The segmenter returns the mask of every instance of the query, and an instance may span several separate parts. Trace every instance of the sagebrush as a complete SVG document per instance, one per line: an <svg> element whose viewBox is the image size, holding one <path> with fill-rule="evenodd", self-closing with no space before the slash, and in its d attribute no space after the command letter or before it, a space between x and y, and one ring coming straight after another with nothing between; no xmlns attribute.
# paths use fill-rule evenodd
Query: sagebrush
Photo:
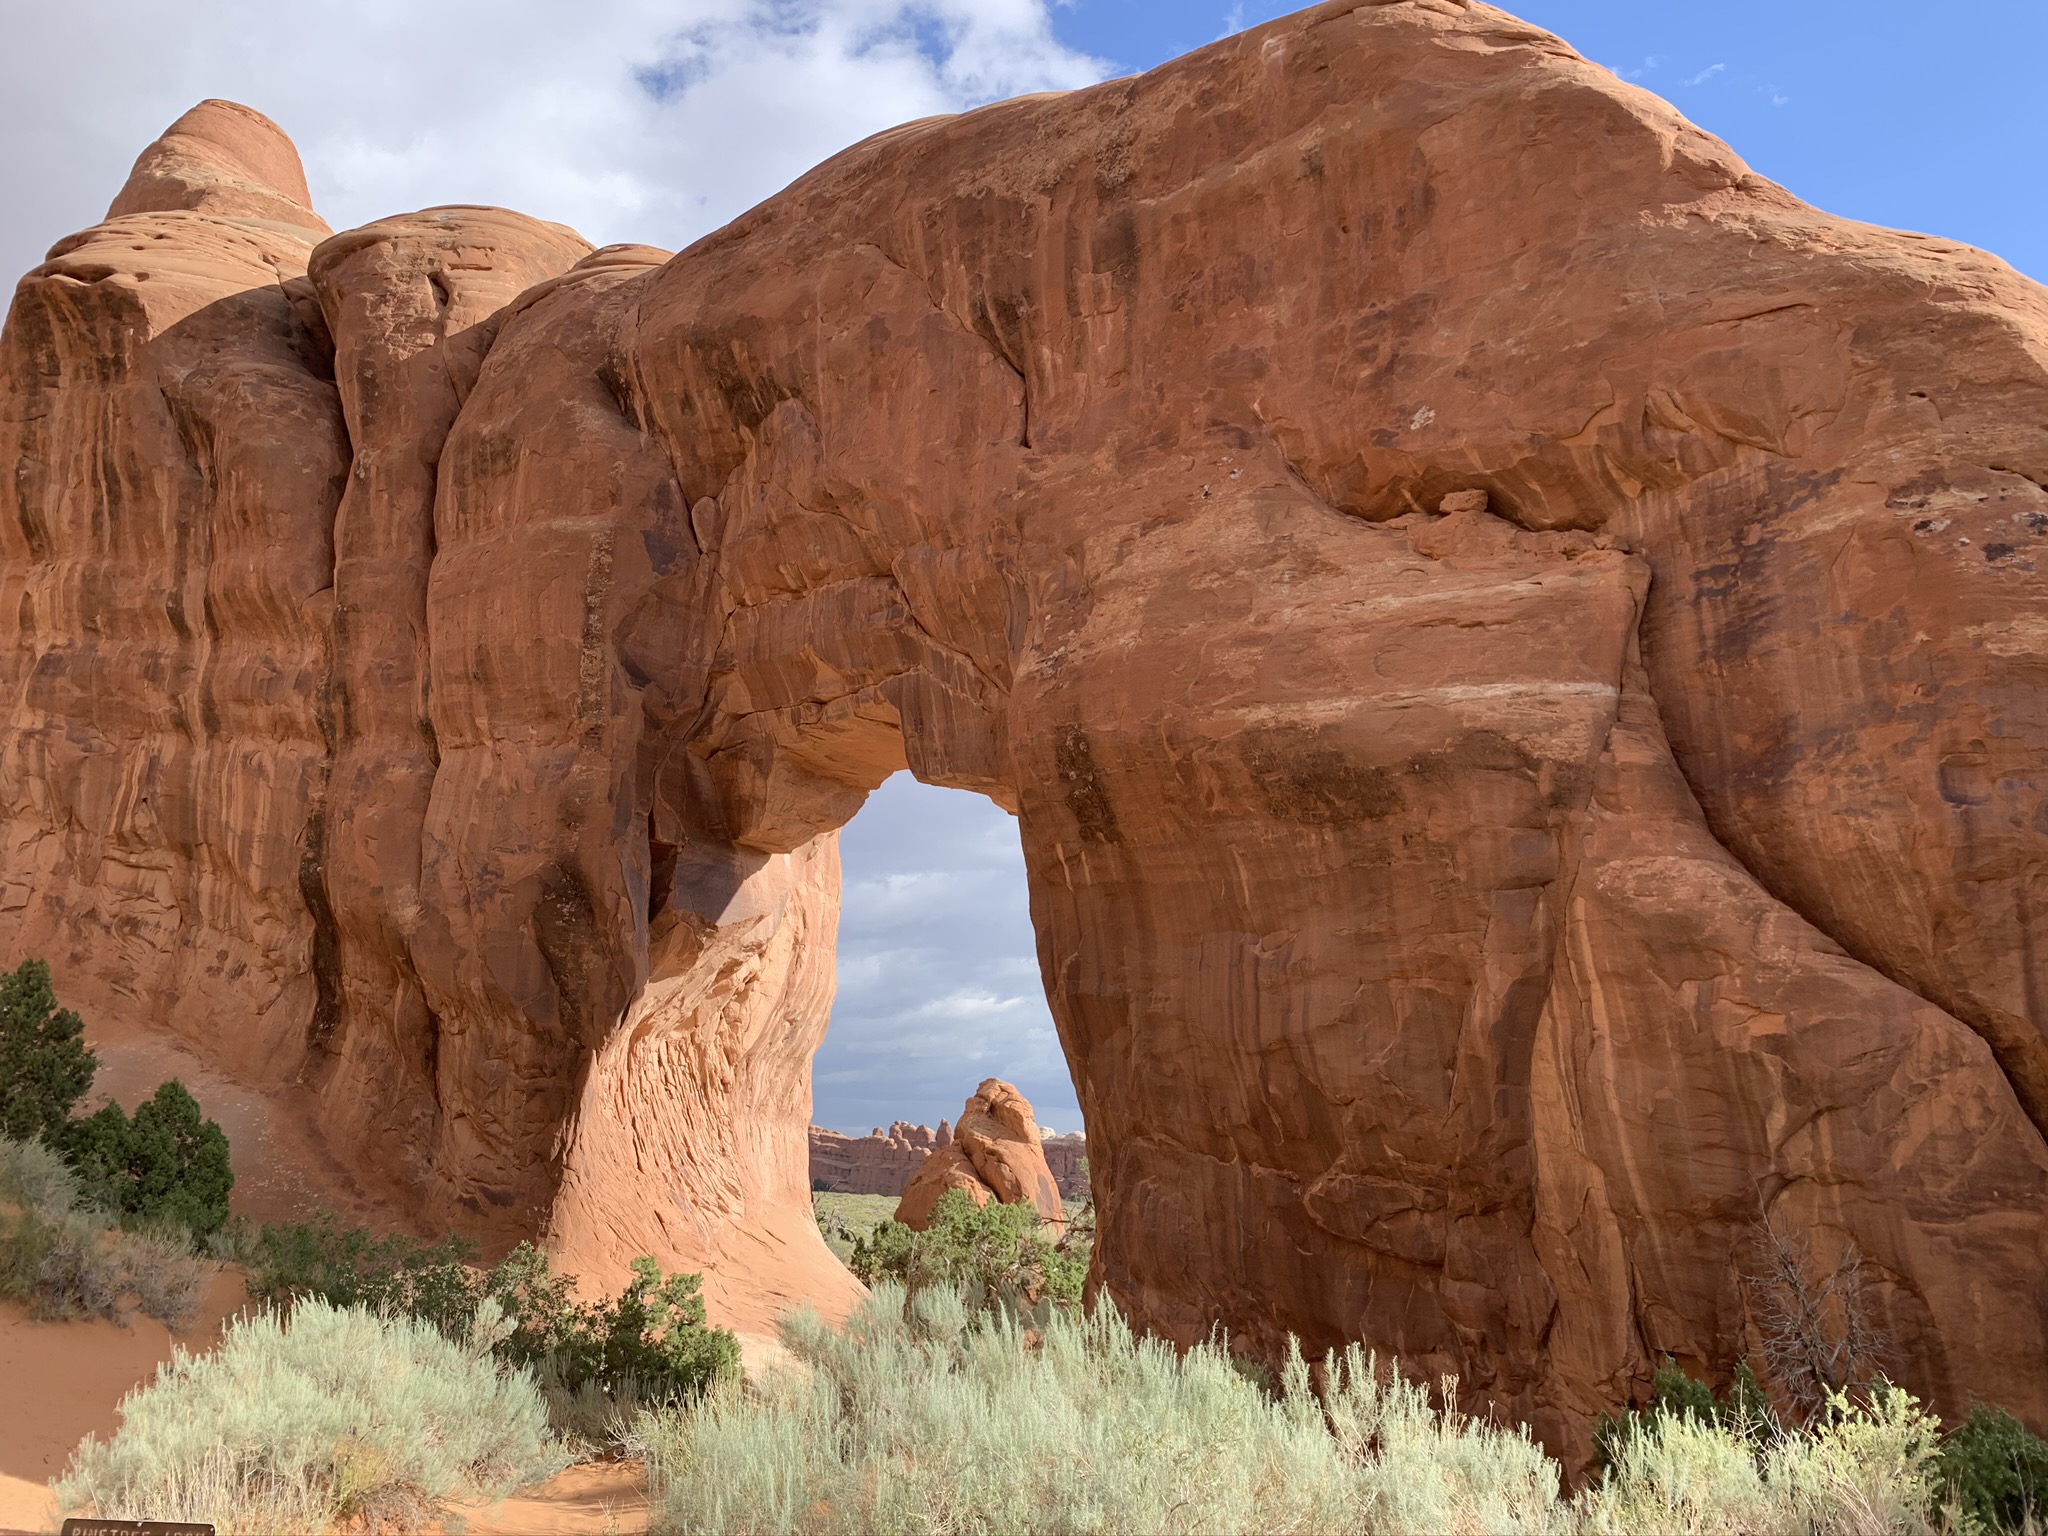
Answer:
<svg viewBox="0 0 2048 1536"><path fill-rule="evenodd" d="M219 1266L195 1254L184 1230L122 1229L101 1213L82 1205L75 1173L42 1143L0 1139L0 1202L13 1210L0 1209L0 1295L23 1304L38 1319L93 1317L123 1319L132 1307L178 1330L189 1323Z"/></svg>
<svg viewBox="0 0 2048 1536"><path fill-rule="evenodd" d="M324 1532L339 1522L371 1529L417 1529L450 1500L492 1498L553 1475L570 1460L549 1431L546 1407L529 1373L494 1362L486 1349L458 1344L424 1321L307 1300L285 1318L270 1312L235 1322L216 1351L202 1356L178 1355L152 1382L123 1400L121 1427L109 1442L90 1437L76 1451L57 1491L66 1513L149 1520L210 1522L223 1532Z"/></svg>
<svg viewBox="0 0 2048 1536"><path fill-rule="evenodd" d="M1215 1343L1186 1352L1132 1333L1106 1305L1087 1317L1056 1309L1041 1329L1026 1329L1007 1309L970 1307L957 1292L930 1285L913 1296L884 1281L839 1331L801 1314L781 1330L797 1368L772 1371L753 1387L725 1384L696 1405L646 1419L641 1432L662 1529L698 1532L1036 1531L1173 1532L1385 1530L1561 1531L1556 1466L1524 1434L1432 1410L1427 1395L1355 1351L1335 1361L1326 1396L1319 1400L1298 1357L1273 1396Z"/></svg>
<svg viewBox="0 0 2048 1536"><path fill-rule="evenodd" d="M239 1235L250 1297L261 1304L286 1307L305 1298L421 1320L452 1340L470 1340L487 1331L489 1347L502 1364L532 1369L562 1428L599 1444L615 1435L643 1407L690 1397L740 1368L736 1336L708 1325L698 1275L665 1275L650 1257L635 1259L628 1284L616 1295L590 1304L574 1299L575 1277L554 1273L544 1250L524 1243L495 1266L481 1267L474 1244L453 1235L433 1244L400 1235L379 1238L327 1215L310 1222L273 1225Z"/></svg>
<svg viewBox="0 0 2048 1536"><path fill-rule="evenodd" d="M1667 1536L1925 1536L1971 1529L1950 1484L1939 1425L1908 1394L1881 1383L1860 1401L1837 1394L1809 1427L1744 1426L1757 1407L1745 1387L1731 1403L1665 1382L1666 1402L1609 1427L1607 1474L1574 1496L1563 1493L1560 1468L1523 1432L1457 1413L1454 1382L1427 1389L1355 1346L1310 1366L1294 1353L1274 1383L1236 1361L1221 1338L1184 1352L1133 1334L1107 1305L1088 1316L1056 1308L1037 1327L936 1285L913 1294L884 1281L839 1330L800 1314L781 1330L794 1364L641 1420L660 1531L848 1536L860 1531L996 1534L1039 1530L1082 1533L1535 1533Z"/></svg>

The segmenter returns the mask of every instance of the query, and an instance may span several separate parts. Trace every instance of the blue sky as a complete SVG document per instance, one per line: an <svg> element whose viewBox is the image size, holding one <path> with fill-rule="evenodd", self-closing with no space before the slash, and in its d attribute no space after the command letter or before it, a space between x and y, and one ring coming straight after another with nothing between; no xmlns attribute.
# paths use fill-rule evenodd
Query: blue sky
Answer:
<svg viewBox="0 0 2048 1536"><path fill-rule="evenodd" d="M901 121L1143 69L1290 8L1260 0L552 0L324 0L314 31L304 9L264 0L97 0L14 9L0 66L0 270L24 271L55 238L98 220L138 151L195 100L225 95L271 114L299 143L317 206L338 230L393 212L452 202L494 203L572 224L595 242L641 241L680 249L850 143ZM2038 187L2048 100L2038 77L2048 49L2048 0L1954 12L1902 0L1527 0L1513 10L1672 102L1765 174L1829 212L1978 243L2033 275L2048 277L2048 224ZM988 803L897 778L846 829L840 1001L817 1063L816 1118L840 1129L953 1115L984 1074L1011 1076L1056 1128L1076 1129L1078 1114L1037 978L1015 824Z"/></svg>

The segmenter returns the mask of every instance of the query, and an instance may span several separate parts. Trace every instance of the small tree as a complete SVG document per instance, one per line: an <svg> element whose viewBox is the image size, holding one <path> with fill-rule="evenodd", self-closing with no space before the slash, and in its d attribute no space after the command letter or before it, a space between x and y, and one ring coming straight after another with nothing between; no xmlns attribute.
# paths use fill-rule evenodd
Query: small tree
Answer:
<svg viewBox="0 0 2048 1536"><path fill-rule="evenodd" d="M1777 1387L1798 1423L1811 1423L1832 1400L1865 1393L1880 1377L1889 1342L1863 1257L1854 1243L1846 1239L1832 1267L1818 1264L1806 1239L1762 1218L1755 1227L1754 1246L1761 1260L1758 1270L1746 1277L1760 1336L1760 1352L1767 1378Z"/></svg>
<svg viewBox="0 0 2048 1536"><path fill-rule="evenodd" d="M2048 1507L2048 1443L2030 1433L2010 1412L1975 1402L1966 1421L1948 1434L1940 1452L1938 1465L1946 1499L1959 1507L1983 1529L1995 1531L2039 1530L2037 1523Z"/></svg>
<svg viewBox="0 0 2048 1536"><path fill-rule="evenodd" d="M38 1138L52 1142L65 1125L73 1107L89 1088L99 1061L82 1040L82 1022L76 1013L57 1006L46 961L28 958L11 973L0 977L0 1134L20 1142Z"/></svg>
<svg viewBox="0 0 2048 1536"><path fill-rule="evenodd" d="M934 1205L927 1228L919 1233L892 1221L880 1223L866 1239L857 1240L849 1268L870 1286L884 1279L901 1280L911 1294L931 1285L962 1288L972 1305L993 1307L1017 1300L1031 1305L1043 1300L1067 1306L1078 1306L1087 1270L1086 1262L1044 1238L1034 1206L995 1202L979 1205L963 1190L949 1189Z"/></svg>
<svg viewBox="0 0 2048 1536"><path fill-rule="evenodd" d="M226 1221L233 1180L227 1138L217 1123L203 1118L197 1102L176 1078L160 1084L154 1095L137 1108L132 1119L112 1102L91 1116L62 1127L56 1142L77 1173L84 1198L130 1223L171 1222L203 1237L219 1229Z"/></svg>

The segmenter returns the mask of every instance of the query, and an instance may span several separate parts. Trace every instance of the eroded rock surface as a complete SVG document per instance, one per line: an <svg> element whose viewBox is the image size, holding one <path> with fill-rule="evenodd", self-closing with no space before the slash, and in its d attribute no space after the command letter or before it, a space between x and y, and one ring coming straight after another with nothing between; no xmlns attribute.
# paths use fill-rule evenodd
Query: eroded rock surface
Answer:
<svg viewBox="0 0 2048 1536"><path fill-rule="evenodd" d="M1041 1221L1056 1227L1065 1225L1059 1188L1046 1161L1041 1136L1031 1105L1012 1084L993 1078L985 1080L966 1102L950 1142L932 1151L906 1184L893 1219L917 1231L924 1231L940 1198L951 1189L961 1189L981 1207L992 1202L1034 1206Z"/></svg>
<svg viewBox="0 0 2048 1536"><path fill-rule="evenodd" d="M77 1005L146 1014L257 1082L314 1084L329 1138L439 1215L496 1235L545 1231L572 1269L607 1280L637 1251L704 1272L719 1316L755 1328L795 1297L849 1298L807 1209L808 1064L829 1011L837 829L891 770L985 793L1019 814L1046 987L1085 1113L1100 1226L1093 1280L1143 1326L1268 1350L1362 1336L1572 1450L1666 1351L1711 1374L1755 1343L1748 1244L1764 1216L1867 1255L1903 1380L1953 1413L1974 1393L2048 1426L2048 690L2047 293L1984 254L1811 211L1651 98L1499 11L1449 0L1341 1L1237 36L1139 78L906 126L852 149L673 260L491 210L437 210L322 239L284 136L246 110L207 103L144 156L107 223L62 243L18 291L0 350L0 608L15 624L0 664L0 960L46 952Z"/></svg>

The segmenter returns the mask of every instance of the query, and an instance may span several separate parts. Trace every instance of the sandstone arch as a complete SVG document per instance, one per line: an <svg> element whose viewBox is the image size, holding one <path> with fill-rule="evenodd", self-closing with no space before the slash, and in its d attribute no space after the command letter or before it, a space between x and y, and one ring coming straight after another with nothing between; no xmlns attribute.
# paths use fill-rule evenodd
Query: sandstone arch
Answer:
<svg viewBox="0 0 2048 1536"><path fill-rule="evenodd" d="M1831 220L1749 173L1727 149L1537 30L1457 0L1345 1L1234 38L1141 78L902 128L849 151L686 253L586 248L563 230L492 210L433 210L333 238L274 218L283 189L240 160L223 184L269 186L248 205L133 194L27 281L10 316L0 423L17 464L0 611L21 611L0 769L8 864L0 943L48 950L72 987L139 999L249 1072L315 1083L325 1123L442 1216L504 1231L539 1226L596 1272L645 1247L706 1270L715 1303L743 1324L835 1283L802 1199L806 1065L828 1002L836 829L891 768L987 794L1019 814L1047 987L1086 1114L1104 1221L1096 1281L1145 1324L1188 1338L1223 1320L1251 1347L1365 1334L1571 1446L1660 1352L1719 1367L1743 1346L1740 1238L1761 1208L1857 1241L1878 1268L1905 1379L1952 1409L1971 1391L2048 1422L2048 1059L2039 994L2044 597L2033 576L2048 520L2043 291L1979 252ZM219 454L257 440L214 392L163 428L163 406L224 351L302 409L286 439L352 455L348 489L284 457L252 469L332 563L329 587L228 601L268 567L225 537L247 523ZM208 597L198 628L107 597L113 583ZM174 829L136 809L174 783L221 804ZM254 698L295 721L289 753L219 703ZM159 251L194 274L164 295Z"/></svg>

